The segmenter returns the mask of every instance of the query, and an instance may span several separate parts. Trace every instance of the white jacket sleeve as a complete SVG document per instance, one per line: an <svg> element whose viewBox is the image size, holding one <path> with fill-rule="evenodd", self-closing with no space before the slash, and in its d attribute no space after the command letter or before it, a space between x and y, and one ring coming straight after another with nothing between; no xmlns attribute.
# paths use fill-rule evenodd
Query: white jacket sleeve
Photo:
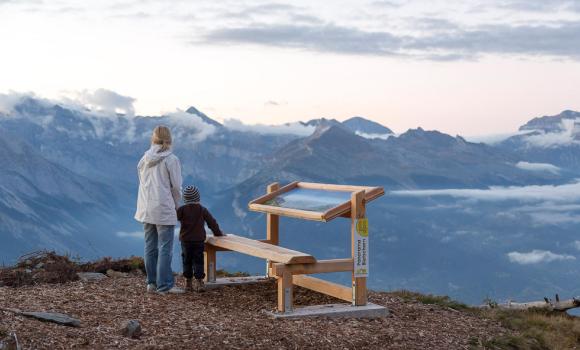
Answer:
<svg viewBox="0 0 580 350"><path fill-rule="evenodd" d="M171 191L175 206L176 210L180 205L182 186L182 182L181 167L179 159L176 157L172 157L171 161L167 164L168 169L170 178L171 186Z"/></svg>

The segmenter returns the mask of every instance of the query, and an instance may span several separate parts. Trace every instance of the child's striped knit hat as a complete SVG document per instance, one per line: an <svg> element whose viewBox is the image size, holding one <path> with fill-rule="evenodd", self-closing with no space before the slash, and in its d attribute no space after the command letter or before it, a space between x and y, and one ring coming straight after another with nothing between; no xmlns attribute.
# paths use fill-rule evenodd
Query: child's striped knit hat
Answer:
<svg viewBox="0 0 580 350"><path fill-rule="evenodd" d="M185 204L200 202L200 194L198 188L194 186L187 186L183 191L183 199Z"/></svg>

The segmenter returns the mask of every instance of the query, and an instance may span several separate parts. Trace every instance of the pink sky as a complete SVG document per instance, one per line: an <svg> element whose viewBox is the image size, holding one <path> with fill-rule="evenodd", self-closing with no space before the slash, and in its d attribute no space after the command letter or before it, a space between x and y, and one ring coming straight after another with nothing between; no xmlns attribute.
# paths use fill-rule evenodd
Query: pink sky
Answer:
<svg viewBox="0 0 580 350"><path fill-rule="evenodd" d="M193 105L218 120L236 118L248 123L274 124L321 117L345 119L357 114L377 121L399 132L420 126L453 134L474 135L510 132L533 117L558 113L565 109L580 110L580 6L569 0L555 0L535 3L517 0L487 1L360 1L306 2L223 1L218 5L210 1L136 1L88 3L68 0L46 3L30 0L0 1L0 91L32 92L50 98L73 95L79 91L105 88L136 99L135 109L138 114L154 115Z"/></svg>

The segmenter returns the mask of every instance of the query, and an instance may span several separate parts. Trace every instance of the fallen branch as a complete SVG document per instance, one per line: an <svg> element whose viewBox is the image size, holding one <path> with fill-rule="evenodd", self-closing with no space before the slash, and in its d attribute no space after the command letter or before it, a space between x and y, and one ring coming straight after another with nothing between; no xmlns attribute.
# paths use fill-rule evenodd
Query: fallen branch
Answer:
<svg viewBox="0 0 580 350"><path fill-rule="evenodd" d="M481 306L481 308L493 308L515 310L520 310L539 309L543 310L552 311L564 312L568 310L580 307L580 297L578 297L566 300L560 300L557 293L554 300L552 300L546 297L545 297L543 301L536 301L520 303L508 301L507 303L497 304L499 303L491 303Z"/></svg>

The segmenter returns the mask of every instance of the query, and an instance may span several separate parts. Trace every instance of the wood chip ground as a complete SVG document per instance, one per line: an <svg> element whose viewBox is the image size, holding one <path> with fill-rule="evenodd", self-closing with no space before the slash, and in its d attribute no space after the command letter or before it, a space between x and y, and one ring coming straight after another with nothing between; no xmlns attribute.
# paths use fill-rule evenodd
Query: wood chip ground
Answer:
<svg viewBox="0 0 580 350"><path fill-rule="evenodd" d="M475 339L485 340L509 332L497 323L472 314L440 307L408 302L387 293L370 292L370 301L389 308L392 316L382 319L327 319L273 320L263 313L263 309L274 310L276 306L276 288L274 282L255 285L227 287L199 294L167 295L146 294L143 277L132 276L121 279L109 279L90 283L78 281L63 284L27 286L16 288L0 287L0 306L30 311L42 311L61 312L81 320L81 328L71 328L42 322L0 310L0 330L16 332L24 349L115 349L303 349L307 348L326 349L469 349ZM300 288L295 288L295 305L314 305L338 302L337 300ZM126 321L132 319L139 320L144 331L139 339L125 338L120 331Z"/></svg>

